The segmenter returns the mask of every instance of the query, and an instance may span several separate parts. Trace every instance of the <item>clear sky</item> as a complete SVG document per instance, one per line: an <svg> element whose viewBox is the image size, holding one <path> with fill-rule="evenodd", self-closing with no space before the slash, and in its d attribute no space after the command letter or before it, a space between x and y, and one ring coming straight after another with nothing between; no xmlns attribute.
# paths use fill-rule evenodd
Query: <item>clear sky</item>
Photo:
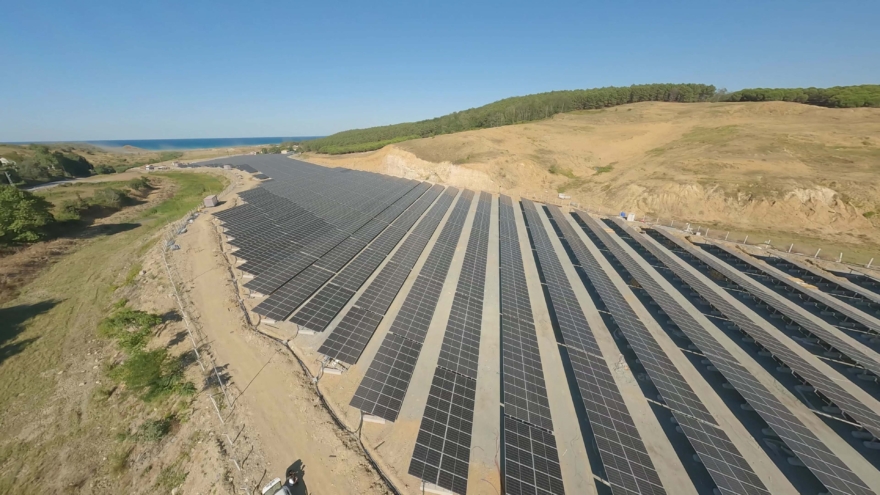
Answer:
<svg viewBox="0 0 880 495"><path fill-rule="evenodd" d="M0 0L0 141L324 135L344 129L424 119L514 96L554 90L662 82L703 82L732 90L748 87L798 87L880 83L880 1L649 1L517 1L489 2L434 0L336 2L323 0L309 2L193 0L169 2Z"/></svg>

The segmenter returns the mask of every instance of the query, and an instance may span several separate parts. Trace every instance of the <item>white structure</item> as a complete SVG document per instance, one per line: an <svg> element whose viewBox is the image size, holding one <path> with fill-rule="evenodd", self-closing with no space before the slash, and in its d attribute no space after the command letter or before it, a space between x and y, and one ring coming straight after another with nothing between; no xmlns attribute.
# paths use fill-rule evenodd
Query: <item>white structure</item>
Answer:
<svg viewBox="0 0 880 495"><path fill-rule="evenodd" d="M285 155L290 153L290 151L288 150L282 150L281 153Z"/></svg>
<svg viewBox="0 0 880 495"><path fill-rule="evenodd" d="M559 193L558 196L559 199L571 199L571 196L563 193Z"/></svg>
<svg viewBox="0 0 880 495"><path fill-rule="evenodd" d="M218 205L219 204L218 199L216 195L211 195L204 198L203 203L205 207L214 207Z"/></svg>
<svg viewBox="0 0 880 495"><path fill-rule="evenodd" d="M16 164L16 162L5 158L0 157L0 164L7 165L12 165Z"/></svg>

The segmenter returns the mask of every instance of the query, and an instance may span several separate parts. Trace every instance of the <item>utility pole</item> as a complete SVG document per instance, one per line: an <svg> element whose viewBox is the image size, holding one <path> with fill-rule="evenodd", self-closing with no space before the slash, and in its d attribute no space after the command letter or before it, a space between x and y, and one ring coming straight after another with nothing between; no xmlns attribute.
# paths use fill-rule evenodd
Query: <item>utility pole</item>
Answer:
<svg viewBox="0 0 880 495"><path fill-rule="evenodd" d="M13 181L10 176L8 171L4 171L5 174L8 181L10 185L14 185Z"/></svg>

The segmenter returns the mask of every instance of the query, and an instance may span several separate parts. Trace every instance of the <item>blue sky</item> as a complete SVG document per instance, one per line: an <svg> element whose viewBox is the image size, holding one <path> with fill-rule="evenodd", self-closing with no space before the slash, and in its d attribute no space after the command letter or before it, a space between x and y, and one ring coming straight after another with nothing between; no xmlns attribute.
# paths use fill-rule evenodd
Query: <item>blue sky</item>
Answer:
<svg viewBox="0 0 880 495"><path fill-rule="evenodd" d="M428 0L351 2L227 2L222 0L175 2L18 1L0 0L0 68L0 141L322 135L341 130L429 118L507 97L554 90L659 82L700 82L728 88L820 86L880 83L880 1L783 1L697 2L615 1L469 2Z"/></svg>

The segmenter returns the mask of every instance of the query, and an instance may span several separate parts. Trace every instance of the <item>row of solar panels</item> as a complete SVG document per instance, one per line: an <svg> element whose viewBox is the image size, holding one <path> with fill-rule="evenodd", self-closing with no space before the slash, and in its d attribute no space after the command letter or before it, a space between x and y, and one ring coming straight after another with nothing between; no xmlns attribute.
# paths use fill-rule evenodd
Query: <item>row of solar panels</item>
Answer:
<svg viewBox="0 0 880 495"><path fill-rule="evenodd" d="M796 377L799 389L822 402L815 411L838 419L868 444L876 442L878 419L865 395L876 400L876 356L864 348L865 335L874 335L870 320L848 305L837 322L820 321L837 303L810 291L798 293L799 301L785 300L786 281L735 253L728 253L754 268L748 276L721 261L717 246L700 249L663 230L639 234L616 221L604 225L582 213L570 218L554 207L541 208L525 199L520 205L503 196L498 205L503 411L505 486L507 493L561 493L563 487L524 270L514 208L521 209L553 324L558 328L566 367L585 407L591 436L600 458L592 470L613 493L665 493L660 480L616 385L561 263L571 262L590 293L605 323L633 354L634 370L641 365L659 406L669 411L717 490L723 493L766 493L767 489L643 323L624 293L629 289L657 311L665 326L704 367L720 374L790 455L808 469L813 479L798 480L798 487L820 486L833 493L871 493L869 488L719 341L718 331L737 336ZM437 228L442 228L353 399L351 405L393 421L401 407L471 203L471 193L448 190L443 194L436 188L403 208L411 214L373 257L365 256L361 276L342 294L333 282L348 268L333 273L316 286L331 280L305 306L319 300L321 320L315 325L313 316L298 321L323 331L400 241L406 238L332 332L320 351L348 363L356 362ZM483 283L476 266L484 272L490 198L484 192L477 203L462 271L473 276L460 278L409 473L460 494L467 489L467 468L478 360ZM765 327L772 323L814 357L805 357ZM823 365L845 370L857 388L829 379ZM670 293L671 286L691 298L684 304ZM368 243L347 266L353 265L374 246ZM745 302L730 301L715 282ZM780 314L782 318L762 318L752 310ZM372 243L395 228L393 218ZM569 258L560 257L552 242L560 242ZM621 276L616 282L608 275L613 270ZM629 288L620 288L620 279L629 281ZM805 314L804 307L812 307L817 314Z"/></svg>

